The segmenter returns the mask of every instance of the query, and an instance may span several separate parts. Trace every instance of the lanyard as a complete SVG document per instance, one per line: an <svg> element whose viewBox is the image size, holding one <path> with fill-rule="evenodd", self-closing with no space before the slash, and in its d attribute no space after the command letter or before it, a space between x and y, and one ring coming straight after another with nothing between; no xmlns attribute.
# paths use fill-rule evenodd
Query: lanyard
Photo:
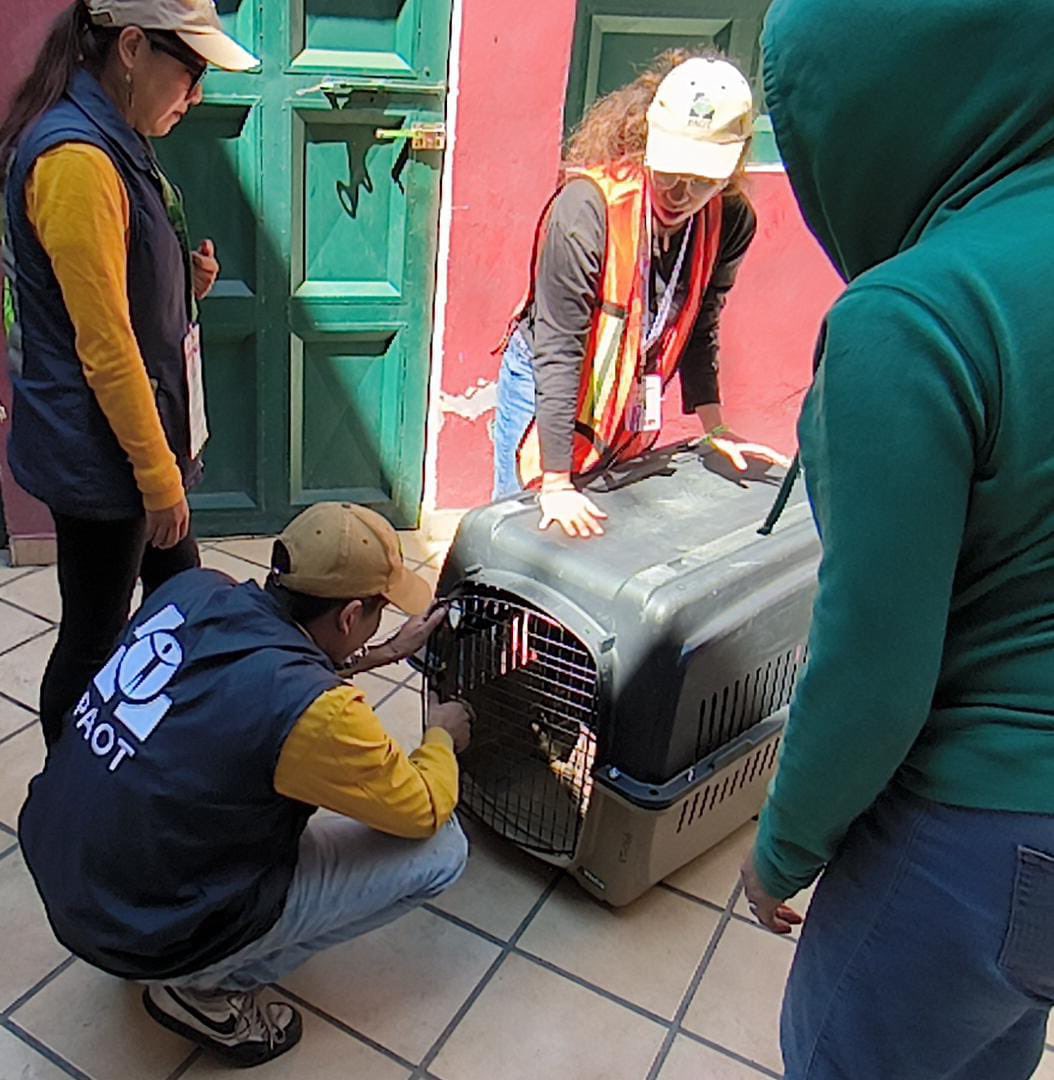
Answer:
<svg viewBox="0 0 1054 1080"><path fill-rule="evenodd" d="M653 243L651 202L649 196L647 208L647 247L646 258L642 269L645 331L641 347L642 356L646 356L661 337L666 327L682 271L694 220L690 218L686 226L675 265L653 321L651 321L650 304L651 262Z"/></svg>

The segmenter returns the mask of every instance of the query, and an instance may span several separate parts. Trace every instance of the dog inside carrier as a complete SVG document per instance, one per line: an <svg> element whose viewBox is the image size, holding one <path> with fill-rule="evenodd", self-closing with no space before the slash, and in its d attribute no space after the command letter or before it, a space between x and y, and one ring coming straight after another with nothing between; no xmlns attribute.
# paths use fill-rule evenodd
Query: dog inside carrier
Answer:
<svg viewBox="0 0 1054 1080"><path fill-rule="evenodd" d="M790 502L775 534L758 534L781 477L759 469L732 476L713 456L686 445L653 452L623 471L606 474L589 493L609 516L606 534L586 542L538 530L536 501L529 494L473 511L462 522L441 574L437 594L448 606L448 618L432 638L423 661L426 689L468 703L474 714L472 743L461 757L461 808L532 855L570 871L587 891L613 905L624 905L757 815L774 772L788 703L806 658L806 641L820 547L802 493Z"/></svg>

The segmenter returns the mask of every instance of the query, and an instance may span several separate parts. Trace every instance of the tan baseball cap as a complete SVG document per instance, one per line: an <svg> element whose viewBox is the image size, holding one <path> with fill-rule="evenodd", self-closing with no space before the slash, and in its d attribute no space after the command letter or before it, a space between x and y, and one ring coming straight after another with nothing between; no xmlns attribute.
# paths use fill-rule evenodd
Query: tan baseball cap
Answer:
<svg viewBox="0 0 1054 1080"><path fill-rule="evenodd" d="M432 588L425 579L406 568L397 532L382 516L365 507L346 503L318 503L298 515L278 537L287 549L290 559L290 571L276 575L278 584L295 591L312 596L335 599L355 599L381 595L408 615L423 615L432 604Z"/></svg>
<svg viewBox="0 0 1054 1080"><path fill-rule="evenodd" d="M187 45L210 64L227 71L245 71L259 66L261 62L225 32L213 0L85 0L93 22L101 26L120 27L137 26L143 29L173 31Z"/></svg>
<svg viewBox="0 0 1054 1080"><path fill-rule="evenodd" d="M675 67L661 82L648 112L648 134L644 164L659 172L695 176L725 181L734 173L753 129L753 103L751 89L746 79L734 65L722 59L692 58Z"/></svg>

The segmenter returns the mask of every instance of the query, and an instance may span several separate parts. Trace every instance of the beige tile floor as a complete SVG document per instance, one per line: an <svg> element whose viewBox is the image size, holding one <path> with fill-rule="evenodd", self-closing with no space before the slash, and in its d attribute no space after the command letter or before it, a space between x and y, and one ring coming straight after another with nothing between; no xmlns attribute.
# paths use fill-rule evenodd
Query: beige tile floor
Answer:
<svg viewBox="0 0 1054 1080"><path fill-rule="evenodd" d="M779 1002L795 946L750 924L737 887L738 866L753 834L749 826L625 910L614 911L596 904L558 874L469 822L474 851L460 884L430 906L377 933L317 957L289 979L280 992L303 1007L306 1037L290 1055L254 1073L262 1080L747 1080L781 1075L777 1025ZM18 849L14 827L28 781L41 766L42 750L34 712L37 685L53 640L59 607L53 570L13 571L0 560L0 1080L213 1080L231 1073L144 1017L135 990L72 959L53 939ZM360 682L395 737L409 748L417 743L420 725L419 685L411 669L403 665L366 675ZM242 579L264 575L270 542L251 538L207 545L205 562ZM406 556L433 577L444 548L407 533ZM1054 1080L1054 1053L1048 1053L1036 1077ZM390 632L395 622L388 616L381 632Z"/></svg>

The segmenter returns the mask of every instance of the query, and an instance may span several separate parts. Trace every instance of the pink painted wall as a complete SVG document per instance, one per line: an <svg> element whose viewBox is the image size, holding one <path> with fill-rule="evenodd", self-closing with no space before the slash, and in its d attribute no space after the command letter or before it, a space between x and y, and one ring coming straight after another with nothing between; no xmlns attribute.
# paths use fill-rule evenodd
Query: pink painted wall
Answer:
<svg viewBox="0 0 1054 1080"><path fill-rule="evenodd" d="M442 382L444 401L437 462L437 508L462 509L488 501L491 479L490 410L472 418L472 399L496 379L500 358L491 354L510 312L524 291L535 222L556 181L563 128L563 109L575 8L573 1L524 7L518 0L466 0L460 73L461 83L453 178L453 214ZM721 382L728 421L739 433L793 452L800 399L810 382L813 347L820 320L841 286L820 249L804 227L783 173L754 173L748 189L759 214L759 230L723 317ZM663 442L699 434L697 421L681 416L677 388L664 403L667 419Z"/></svg>
<svg viewBox="0 0 1054 1080"><path fill-rule="evenodd" d="M464 0L459 99L453 179L453 212L442 382L443 394L461 398L496 377L499 358L490 355L523 289L535 222L556 181L560 159L565 93L576 7L572 0L525 5L519 0ZM490 489L491 443L487 429L492 413L470 420L445 410L438 445L438 508L466 508L486 501Z"/></svg>
<svg viewBox="0 0 1054 1080"><path fill-rule="evenodd" d="M11 97L35 60L39 46L55 16L69 5L69 0L32 0L32 2L10 3L0 9L0 38L3 62L0 66L0 115L6 115ZM9 428L8 423L0 423L0 482L2 486L7 529L12 538L33 538L47 536L53 532L53 525L47 509L16 486L7 469L6 447ZM11 407L11 392L6 354L0 333L0 403L9 417Z"/></svg>

